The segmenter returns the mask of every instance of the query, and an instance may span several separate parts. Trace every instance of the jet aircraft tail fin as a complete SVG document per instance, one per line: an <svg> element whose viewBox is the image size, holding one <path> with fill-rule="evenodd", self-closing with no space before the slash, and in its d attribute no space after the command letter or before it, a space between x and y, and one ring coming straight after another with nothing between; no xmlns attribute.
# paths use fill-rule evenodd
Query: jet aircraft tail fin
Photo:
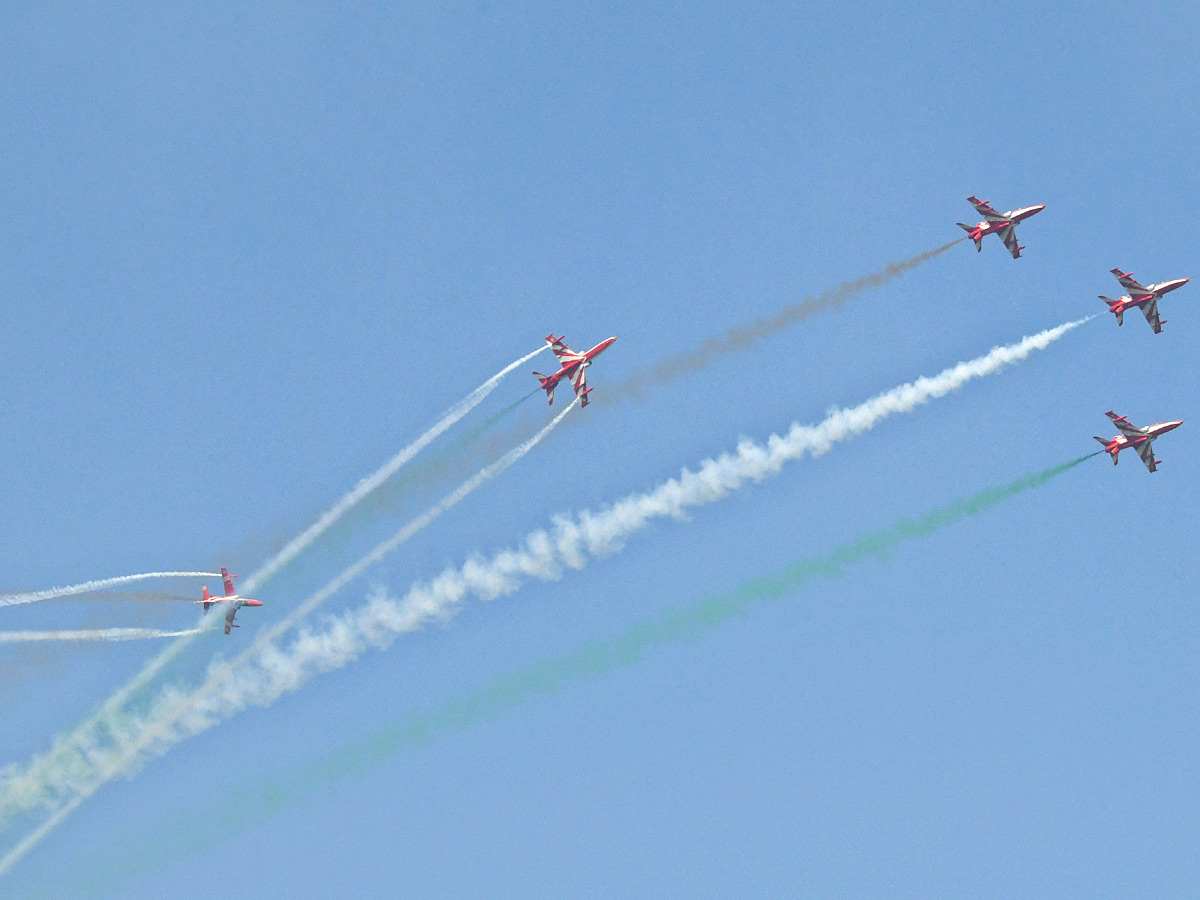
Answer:
<svg viewBox="0 0 1200 900"><path fill-rule="evenodd" d="M557 384L557 380L552 377L546 376L536 371L532 373L539 381L541 388L546 391L548 399L548 405L553 405L553 400L554 390Z"/></svg>
<svg viewBox="0 0 1200 900"><path fill-rule="evenodd" d="M213 604L214 600L207 590L206 585L202 585L202 599L193 601L193 603L200 604L203 606L203 611L206 613Z"/></svg>
<svg viewBox="0 0 1200 900"><path fill-rule="evenodd" d="M982 235L975 235L975 228L969 225L960 222L956 224L971 236L977 248L977 252L981 252L982 246Z"/></svg>
<svg viewBox="0 0 1200 900"><path fill-rule="evenodd" d="M1099 295L1099 299L1103 301L1108 305L1109 309L1115 316L1119 326L1123 324L1123 315L1124 309L1123 305L1120 301L1107 297L1103 295Z"/></svg>

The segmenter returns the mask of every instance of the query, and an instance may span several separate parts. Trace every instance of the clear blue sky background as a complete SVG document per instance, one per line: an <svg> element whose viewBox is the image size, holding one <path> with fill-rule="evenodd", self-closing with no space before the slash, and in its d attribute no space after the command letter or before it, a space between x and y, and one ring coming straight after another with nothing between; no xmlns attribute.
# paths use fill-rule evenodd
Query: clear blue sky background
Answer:
<svg viewBox="0 0 1200 900"><path fill-rule="evenodd" d="M590 408L331 605L359 604L374 583L399 591L472 553L506 546L550 518L646 488L747 436L758 438L1065 320L1100 311L1117 265L1148 281L1200 274L1196 237L1200 11L1194 3L690 3L358 5L35 4L0 14L0 279L5 304L0 334L0 588L38 587L162 567L253 567L471 388L554 330L583 348L614 333L621 338L591 372L596 395L656 359L856 276L957 238L973 192L1003 208L1047 203L1021 230L1025 258L963 244L882 289L635 401ZM194 852L153 852L158 835L226 804L231 789L278 777L336 747L528 664L957 497L1093 450L1113 408L1139 423L1196 416L1200 295L1192 284L1163 302L1166 331L1156 337L1135 313L1120 331L1106 314L1030 360L681 522L649 528L618 556L425 631L182 745L131 782L107 786L14 871L0 893L48 890L145 845L154 864L111 883L117 896L844 897L1194 897L1200 888L1194 584L1200 420L1160 441L1161 472L1098 458L1037 491L620 671L519 706L221 834ZM0 650L0 761L25 761L126 680L157 644ZM445 489L429 485L373 505L358 527L269 586L233 637L199 643L175 675L194 679L212 654L238 645ZM3 628L191 624L190 605L64 601L3 610ZM534 387L516 372L466 426ZM526 426L546 419L540 399L519 409Z"/></svg>

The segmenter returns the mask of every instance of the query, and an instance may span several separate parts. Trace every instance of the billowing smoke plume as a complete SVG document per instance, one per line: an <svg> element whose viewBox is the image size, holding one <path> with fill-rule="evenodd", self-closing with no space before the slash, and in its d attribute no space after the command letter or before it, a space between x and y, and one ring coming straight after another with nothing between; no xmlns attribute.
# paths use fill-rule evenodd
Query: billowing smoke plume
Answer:
<svg viewBox="0 0 1200 900"><path fill-rule="evenodd" d="M601 510L558 519L551 529L533 532L520 547L470 561L412 589L400 600L378 594L363 606L340 615L318 632L303 632L285 649L269 644L236 668L215 662L204 684L191 694L165 687L145 717L110 722L111 747L88 746L62 764L9 775L0 808L5 813L38 805L67 804L0 862L0 874L104 781L133 771L146 756L157 754L250 705L267 705L286 692L297 689L315 674L341 667L370 647L386 647L398 636L434 619L447 617L468 595L490 600L516 591L527 578L558 579L566 568L583 569L589 558L613 553L652 520L668 517L681 518L691 510L723 498L747 484L775 476L789 461L825 453L838 443L865 432L892 415L904 413L1027 357L1088 320L1082 319L1047 330L925 378L892 389L857 406L833 411L817 426L794 425L783 435L774 435L763 444L744 439L735 451L706 461L694 472L689 470L646 493L635 494Z"/></svg>

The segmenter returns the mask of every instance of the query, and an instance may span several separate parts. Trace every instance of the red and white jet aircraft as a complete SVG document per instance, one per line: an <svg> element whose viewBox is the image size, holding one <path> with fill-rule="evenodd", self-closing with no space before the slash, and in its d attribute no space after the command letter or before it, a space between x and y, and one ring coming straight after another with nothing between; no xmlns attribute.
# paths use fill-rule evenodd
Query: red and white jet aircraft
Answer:
<svg viewBox="0 0 1200 900"><path fill-rule="evenodd" d="M584 353L577 353L565 345L563 336L556 338L551 333L546 339L561 366L560 370L549 376L534 372L542 387L547 393L549 404L553 404L553 396L555 388L564 377L570 381L575 393L581 399L581 406L585 407L589 404L588 395L592 389L586 387L586 368L592 364L593 359L605 350L617 339L615 336L603 341Z"/></svg>
<svg viewBox="0 0 1200 900"><path fill-rule="evenodd" d="M983 218L977 225L971 226L961 223L956 223L961 228L968 232L968 236L974 241L978 251L982 250L981 243L983 236L994 233L998 233L1014 259L1020 258L1020 252L1024 247L1018 245L1014 225L1043 210L1046 205L1036 205L1001 213L991 207L987 201L982 201L972 195L968 200Z"/></svg>
<svg viewBox="0 0 1200 900"><path fill-rule="evenodd" d="M1133 447L1150 472L1156 471L1160 461L1155 459L1152 444L1155 439L1163 434L1176 428L1182 424L1182 420L1169 421L1141 428L1134 427L1124 416L1119 416L1113 410L1106 413L1121 433L1109 440L1095 435L1094 439L1101 443L1112 458L1115 466L1118 462L1118 456L1121 450Z"/></svg>
<svg viewBox="0 0 1200 900"><path fill-rule="evenodd" d="M220 604L226 607L224 632L227 636L233 627L241 627L234 624L234 618L238 609L244 606L258 607L263 605L261 601L240 597L234 590L233 579L239 576L229 574L226 568L222 567L221 571L224 587L224 597L215 597L208 593L206 585L202 586L202 599L192 602L202 604L205 614L213 604Z"/></svg>
<svg viewBox="0 0 1200 900"><path fill-rule="evenodd" d="M1116 317L1118 325L1123 325L1123 314L1129 307L1139 307L1155 333L1160 333L1165 320L1160 319L1158 309L1158 300L1165 294L1187 283L1191 279L1183 278L1145 286L1134 280L1131 273L1124 273L1118 267L1110 270L1124 289L1131 293L1115 300L1100 294L1101 299L1108 305L1109 309Z"/></svg>

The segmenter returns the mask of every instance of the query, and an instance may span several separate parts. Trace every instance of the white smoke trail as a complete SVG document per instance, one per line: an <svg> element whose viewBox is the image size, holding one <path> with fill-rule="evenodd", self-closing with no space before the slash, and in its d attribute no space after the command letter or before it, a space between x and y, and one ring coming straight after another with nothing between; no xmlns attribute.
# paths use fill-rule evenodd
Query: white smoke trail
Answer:
<svg viewBox="0 0 1200 900"><path fill-rule="evenodd" d="M112 715L108 730L117 746L105 753L104 747L75 743L68 754L52 747L55 766L46 766L36 759L27 773L6 772L2 810L6 818L31 807L54 802L53 798L75 791L77 795L0 861L0 876L35 843L101 785L129 769L141 756L142 747L156 745L159 735L173 729L175 716L189 708L191 699L176 692L164 692L148 717L142 721ZM256 655L271 649L271 641L305 617L342 587L389 554L483 484L505 470L535 447L579 403L576 398L539 432L472 476L439 502L353 564L262 635L234 661L216 668L221 678ZM161 697L183 700L172 704L161 702Z"/></svg>
<svg viewBox="0 0 1200 900"><path fill-rule="evenodd" d="M136 627L134 628L119 628L47 631L0 631L0 644L48 641L123 641L147 639L169 638L199 634L205 629L193 629L173 631Z"/></svg>
<svg viewBox="0 0 1200 900"><path fill-rule="evenodd" d="M297 556L352 508L384 483L420 451L464 416L490 394L504 377L514 369L526 363L547 348L543 346L510 364L483 383L462 400L446 411L434 425L369 476L363 479L327 511L311 526L295 538L243 584L242 589L248 592L264 583Z"/></svg>
<svg viewBox="0 0 1200 900"><path fill-rule="evenodd" d="M37 591L4 595L0 595L0 607L23 604L97 591L120 585L144 580L181 577L220 577L220 573L204 572L150 572L90 581L79 584Z"/></svg>
<svg viewBox="0 0 1200 900"><path fill-rule="evenodd" d="M650 491L630 496L604 509L556 519L552 528L531 533L520 546L446 571L429 583L413 586L400 601L377 593L368 603L332 619L320 632L303 632L284 650L271 643L256 649L256 657L212 665L205 683L190 694L166 687L143 719L131 722L111 748L90 747L71 774L78 780L75 796L69 797L70 779L23 784L24 802L65 803L0 861L1 875L106 780L133 772L147 757L164 753L171 745L202 731L250 705L266 706L283 694L300 687L315 674L343 666L370 647L386 648L398 635L418 628L432 619L448 617L468 595L490 600L516 591L526 578L557 580L567 568L582 569L590 558L617 552L626 540L656 518L683 518L688 511L723 498L747 484L775 476L786 463L808 455L820 456L840 442L864 433L888 417L908 412L1047 346L1091 317L1052 328L948 369L938 375L902 385L855 407L833 410L818 426L793 425L783 436L773 435L763 444L744 439L734 452L704 461L696 472L687 470Z"/></svg>
<svg viewBox="0 0 1200 900"><path fill-rule="evenodd" d="M107 732L110 737L128 727L129 717L123 713L124 706L189 646L196 634L186 634L148 661L135 676L100 705L92 715L66 734L56 738L47 752L35 758L24 777L36 781L43 776L52 780L56 778L78 785L72 774L77 768L76 761L86 756L92 747L103 744ZM434 425L349 492L300 535L289 543L241 585L242 592L249 593L295 558L324 532L432 441L487 397L507 374L545 350L544 346L509 364L444 413ZM0 783L5 788L0 797L0 827L15 814L11 799L11 768L0 771Z"/></svg>

